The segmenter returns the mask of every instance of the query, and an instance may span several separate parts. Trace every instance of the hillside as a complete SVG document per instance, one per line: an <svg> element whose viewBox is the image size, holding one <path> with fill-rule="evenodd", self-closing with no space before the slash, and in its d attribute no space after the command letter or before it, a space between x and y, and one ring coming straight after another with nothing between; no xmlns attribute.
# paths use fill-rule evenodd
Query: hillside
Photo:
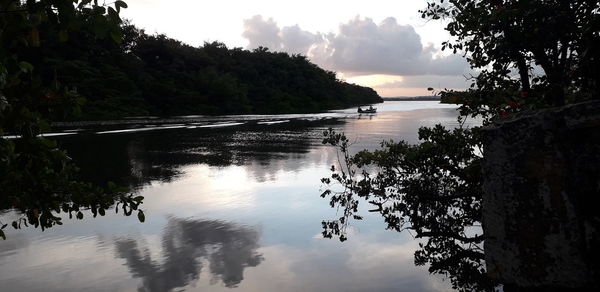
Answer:
<svg viewBox="0 0 600 292"><path fill-rule="evenodd" d="M57 41L51 37L44 40L43 53L36 59L40 62L34 65L37 70L46 70L45 74L49 79L56 78L77 92L85 100L81 113L76 119L112 119L127 116L152 115L233 114L309 113L357 105L381 102L381 98L370 88L346 83L337 79L334 72L324 70L309 61L305 56L269 51L263 48L250 51L239 48L228 49L223 43L207 43L200 47L193 47L163 35L149 35L131 25L123 25L123 41L118 43L110 40L94 38L85 33L70 35L68 41ZM40 35L52 35L52 30Z"/></svg>

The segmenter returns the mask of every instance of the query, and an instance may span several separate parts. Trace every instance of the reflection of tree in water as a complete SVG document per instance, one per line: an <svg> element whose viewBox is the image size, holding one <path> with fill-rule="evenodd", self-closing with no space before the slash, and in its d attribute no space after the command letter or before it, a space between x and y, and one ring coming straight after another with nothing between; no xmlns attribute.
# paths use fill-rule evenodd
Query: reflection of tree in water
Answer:
<svg viewBox="0 0 600 292"><path fill-rule="evenodd" d="M321 144L323 124L332 122L303 122L297 121L279 125L262 126L256 125L227 129L189 129L143 132L132 134L94 135L83 135L63 138L61 142L82 168L82 173L94 181L103 181L112 180L135 188L156 180L167 182L177 178L181 167L194 164L206 164L213 166L243 165L259 181L270 180L278 170L297 171L300 166L300 160L304 160L311 147Z"/></svg>
<svg viewBox="0 0 600 292"><path fill-rule="evenodd" d="M259 233L254 229L220 221L196 221L171 218L168 223L162 238L164 262L162 264L152 259L148 249L138 247L138 242L132 239L117 240L116 247L118 257L126 259L126 263L134 277L142 278L142 284L141 291L168 291L178 287L183 287L198 279L203 267L203 259L209 263L208 269L212 275L211 285L221 280L226 287L236 287L243 279L243 272L246 267L255 267L263 261L263 257L255 251L258 247Z"/></svg>

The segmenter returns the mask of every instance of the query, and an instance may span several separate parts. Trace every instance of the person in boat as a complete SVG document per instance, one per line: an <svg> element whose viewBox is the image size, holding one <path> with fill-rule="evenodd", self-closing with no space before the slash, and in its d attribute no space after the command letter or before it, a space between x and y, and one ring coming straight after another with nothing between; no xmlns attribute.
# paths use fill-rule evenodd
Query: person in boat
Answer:
<svg viewBox="0 0 600 292"><path fill-rule="evenodd" d="M372 105L370 105L368 110L370 111L374 111L372 110L374 109Z"/></svg>

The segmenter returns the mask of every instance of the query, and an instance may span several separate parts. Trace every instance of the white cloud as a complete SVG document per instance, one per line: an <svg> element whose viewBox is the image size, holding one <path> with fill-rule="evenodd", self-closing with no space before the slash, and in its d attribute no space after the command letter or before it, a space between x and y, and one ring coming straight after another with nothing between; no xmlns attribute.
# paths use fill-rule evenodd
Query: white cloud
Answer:
<svg viewBox="0 0 600 292"><path fill-rule="evenodd" d="M323 40L323 36L320 34L314 34L307 31L302 31L298 25L283 27L280 34L282 43L283 50L290 53L306 54L314 43L321 43Z"/></svg>
<svg viewBox="0 0 600 292"><path fill-rule="evenodd" d="M288 26L280 28L276 22L271 18L265 20L261 15L256 15L251 18L244 20L244 31L241 35L249 41L247 48L252 49L260 47L266 47L274 51L283 51L295 54L301 54L305 55L313 45L323 42L323 36L319 33L312 33L301 29L298 25Z"/></svg>
<svg viewBox="0 0 600 292"><path fill-rule="evenodd" d="M387 18L378 26L369 18L364 19L356 18L347 23L340 25L338 33L329 35L327 41L319 51L309 52L309 56L313 57L317 63L322 63L327 66L344 72L360 74L372 74L377 73L405 75L414 75L424 73L423 67L418 65L426 61L419 36L410 25L398 25L394 18Z"/></svg>
<svg viewBox="0 0 600 292"><path fill-rule="evenodd" d="M282 40L280 34L280 28L272 18L265 20L260 15L256 15L251 18L244 20L244 31L242 36L250 41L248 47L253 49L261 46L269 48L269 49L278 51L282 49Z"/></svg>
<svg viewBox="0 0 600 292"><path fill-rule="evenodd" d="M456 55L435 57L437 50L431 45L423 46L420 36L411 25L404 25L398 24L395 18L390 17L377 24L371 19L356 17L345 23L339 25L337 32L325 34L308 32L303 30L297 25L280 28L273 19L264 20L262 16L258 15L244 21L244 31L243 36L249 40L248 48L255 48L259 46L269 47L271 50L305 54L315 63L329 70L340 71L349 76L358 75L381 74L409 76L424 75L461 75L467 73L470 69L466 61L461 57Z"/></svg>

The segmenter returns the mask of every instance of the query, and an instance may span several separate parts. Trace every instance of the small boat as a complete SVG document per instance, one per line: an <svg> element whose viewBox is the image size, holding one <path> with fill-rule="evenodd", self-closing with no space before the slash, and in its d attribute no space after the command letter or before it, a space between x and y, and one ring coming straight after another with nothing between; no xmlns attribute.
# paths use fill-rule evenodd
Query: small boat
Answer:
<svg viewBox="0 0 600 292"><path fill-rule="evenodd" d="M363 110L363 109L359 107L358 109L358 113L376 113L377 109L372 107L370 107L366 109Z"/></svg>

